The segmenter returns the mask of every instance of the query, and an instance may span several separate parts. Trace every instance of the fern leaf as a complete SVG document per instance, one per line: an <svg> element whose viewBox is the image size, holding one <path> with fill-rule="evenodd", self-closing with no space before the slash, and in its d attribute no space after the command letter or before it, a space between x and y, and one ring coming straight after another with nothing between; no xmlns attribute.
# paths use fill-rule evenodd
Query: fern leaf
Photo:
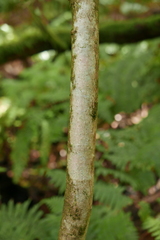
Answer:
<svg viewBox="0 0 160 240"><path fill-rule="evenodd" d="M40 202L43 204L46 204L49 208L51 210L51 214L47 214L47 215L43 220L45 224L46 228L45 230L48 234L49 239L48 237L46 240L57 240L58 236L58 232L60 227L61 217L63 206L64 198L62 197L54 197L50 198L44 199Z"/></svg>
<svg viewBox="0 0 160 240"><path fill-rule="evenodd" d="M155 240L160 240L160 216L159 216L156 218L148 217L144 223L143 225L144 229L146 229L150 232L153 237L155 237Z"/></svg>
<svg viewBox="0 0 160 240"><path fill-rule="evenodd" d="M22 172L27 163L29 153L30 141L32 135L32 131L30 127L30 125L26 124L26 125L22 130L18 132L17 136L13 145L11 157L13 162L14 177L15 181L17 181L21 175Z"/></svg>
<svg viewBox="0 0 160 240"><path fill-rule="evenodd" d="M93 206L93 211L91 217L91 219L87 236L87 240L95 239L98 240L106 239L113 240L138 240L137 232L136 229L130 219L130 218L129 214L127 214L121 211L108 211L106 207L102 206L95 206L94 208Z"/></svg>
<svg viewBox="0 0 160 240"><path fill-rule="evenodd" d="M42 126L41 137L41 145L40 150L42 163L45 164L47 161L50 149L50 143L51 145L50 138L50 127L48 121L44 120L43 119L41 126Z"/></svg>
<svg viewBox="0 0 160 240"><path fill-rule="evenodd" d="M46 204L49 208L51 211L51 213L58 215L62 213L62 210L64 201L63 197L53 197L51 198L44 199L40 202L43 204Z"/></svg>
<svg viewBox="0 0 160 240"><path fill-rule="evenodd" d="M123 184L123 182L128 183L132 186L135 187L137 186L137 184L133 177L124 172L112 169L108 169L103 167L100 167L96 169L96 176L98 176L103 175L101 176L113 175L113 177L119 179Z"/></svg>
<svg viewBox="0 0 160 240"><path fill-rule="evenodd" d="M124 196L122 193L124 190L125 189L119 186L110 185L104 184L105 183L99 181L99 182L96 183L94 189L94 199L100 202L105 204L111 208L112 209L121 209L126 206L132 203L132 200L128 197Z"/></svg>
<svg viewBox="0 0 160 240"><path fill-rule="evenodd" d="M109 109L112 114L112 121L115 113L121 112L125 112L129 113L134 111L138 109L144 101L147 102L152 102L155 98L159 98L159 94L160 86L157 81L160 76L160 70L154 67L154 62L157 58L157 54L155 54L155 47L158 52L158 41L156 40L151 43L145 42L146 47L145 51L142 51L142 46L144 43L140 43L135 45L122 47L121 54L109 63L105 68L101 66L100 70L100 84L99 86L101 99L109 99L106 101L103 100L102 105L99 110L99 114L103 120L110 120L107 116ZM109 105L108 100L111 104ZM153 72L156 74L151 74ZM154 72L152 69L154 68Z"/></svg>
<svg viewBox="0 0 160 240"><path fill-rule="evenodd" d="M40 239L44 239L47 236L45 232L45 227L46 227L44 223L42 225L42 220L41 218L43 213L42 212L38 210L39 206L40 205L35 205L35 206L29 209L29 207L30 201L27 201L21 204L16 204L16 205L11 201L6 205L2 204L0 208L0 239L7 240L9 239L14 240L33 240L36 238Z"/></svg>
<svg viewBox="0 0 160 240"><path fill-rule="evenodd" d="M130 176L136 179L136 186L131 185L135 188L135 189L140 191L145 194L147 194L148 189L155 184L156 180L155 178L155 174L149 170L137 169L136 168L130 171Z"/></svg>
<svg viewBox="0 0 160 240"><path fill-rule="evenodd" d="M142 221L143 223L152 213L150 206L147 202L141 201L139 204L140 208L138 212L138 214L140 218Z"/></svg>
<svg viewBox="0 0 160 240"><path fill-rule="evenodd" d="M46 175L50 178L50 182L54 184L55 187L59 188L59 192L60 194L64 193L66 186L66 175L65 171L58 169L54 169L56 170L47 170Z"/></svg>

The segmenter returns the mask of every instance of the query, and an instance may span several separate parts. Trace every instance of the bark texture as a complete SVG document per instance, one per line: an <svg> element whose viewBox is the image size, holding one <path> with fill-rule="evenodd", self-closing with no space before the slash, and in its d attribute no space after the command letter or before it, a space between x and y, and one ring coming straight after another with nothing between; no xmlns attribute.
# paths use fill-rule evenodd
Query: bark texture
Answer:
<svg viewBox="0 0 160 240"><path fill-rule="evenodd" d="M84 240L85 238L90 216L92 205L93 192L94 170L95 135L97 124L96 118L97 114L98 77L98 55L99 51L98 47L99 43L98 34L98 0L71 0L73 19L73 28L71 32L72 36L72 65L71 88L70 127L68 145L67 174L67 182L62 220L59 236L59 240Z"/></svg>
<svg viewBox="0 0 160 240"><path fill-rule="evenodd" d="M70 28L65 27L61 28L58 28L50 31L50 35L53 35L51 41L51 37L46 36L45 32L39 29L39 32L37 29L30 31L30 28L25 32L18 36L14 40L6 41L0 45L0 65L8 61L16 59L21 59L26 58L34 54L38 53L42 51L53 49L59 52L62 52L70 49ZM144 19L140 19L124 21L112 22L104 24L100 27L100 43L113 43L111 42L122 44L129 43L133 43L144 40L153 38L160 37L160 15L148 17ZM59 44L59 40L58 42L57 39L61 39L62 44Z"/></svg>

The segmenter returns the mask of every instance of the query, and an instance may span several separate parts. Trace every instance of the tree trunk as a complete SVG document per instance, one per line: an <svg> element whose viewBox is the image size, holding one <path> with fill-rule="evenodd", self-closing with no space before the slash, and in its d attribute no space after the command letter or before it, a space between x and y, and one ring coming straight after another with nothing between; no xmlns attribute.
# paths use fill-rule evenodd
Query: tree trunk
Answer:
<svg viewBox="0 0 160 240"><path fill-rule="evenodd" d="M92 206L93 191L94 173L94 162L95 142L97 107L98 83L98 56L99 51L98 46L99 46L98 21L98 0L70 0L72 8L73 23L72 36L72 65L71 88L70 127L68 145L67 174L67 183L65 195L65 200L61 225L59 236L59 240L84 240L86 235L88 225Z"/></svg>

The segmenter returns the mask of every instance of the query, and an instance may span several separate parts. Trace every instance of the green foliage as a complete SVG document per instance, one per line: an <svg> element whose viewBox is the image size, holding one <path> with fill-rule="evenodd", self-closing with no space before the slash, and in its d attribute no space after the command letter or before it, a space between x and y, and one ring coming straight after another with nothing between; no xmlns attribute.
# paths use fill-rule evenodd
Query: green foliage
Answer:
<svg viewBox="0 0 160 240"><path fill-rule="evenodd" d="M140 208L138 214L142 221L143 225L143 229L144 229L151 233L151 234L154 238L155 240L159 240L160 238L160 216L158 215L155 217L152 216L156 214L152 211L152 210L149 204L149 203L143 201L139 203Z"/></svg>
<svg viewBox="0 0 160 240"><path fill-rule="evenodd" d="M58 233L60 225L61 218L63 206L64 199L61 197L51 197L53 198L44 199L40 202L43 204L46 204L50 210L50 213L46 215L45 219L44 217L44 221L46 228L45 230L48 234L48 238L47 236L46 240L57 240Z"/></svg>
<svg viewBox="0 0 160 240"><path fill-rule="evenodd" d="M12 150L11 156L13 163L13 167L15 174L15 180L18 180L27 163L30 149L35 149L40 150L40 159L42 164L47 163L51 143L66 140L66 137L64 131L68 124L68 119L69 109L68 105L69 95L69 70L68 66L70 63L70 57L66 52L65 56L61 56L56 60L54 65L49 61L40 62L34 65L34 67L27 69L21 74L19 81L5 80L2 84L3 93L7 98L9 103L6 108L6 112L2 116L0 121L4 129L9 128L13 126L17 135L13 137L9 135L8 137Z"/></svg>
<svg viewBox="0 0 160 240"><path fill-rule="evenodd" d="M135 169L130 171L130 175L136 179L136 181L137 187L136 185L135 189L140 191L145 194L147 193L149 188L154 185L156 180L155 177L154 171L150 170L143 170L135 168Z"/></svg>
<svg viewBox="0 0 160 240"><path fill-rule="evenodd" d="M99 84L100 94L99 115L100 119L102 119L108 122L111 122L115 113L122 112L130 113L140 108L141 104L145 102L149 103L159 100L159 95L160 85L157 80L160 76L160 70L157 65L159 61L160 55L157 51L158 49L159 40L155 40L150 42L144 41L138 44L132 45L126 45L118 51L118 47L115 45L105 45L101 47L100 55L102 55L102 58L100 66L100 79ZM112 56L105 62L106 56L104 55L104 51L107 54Z"/></svg>
<svg viewBox="0 0 160 240"><path fill-rule="evenodd" d="M159 136L158 132L160 128L159 114L160 108L160 104L152 108L150 112L148 117L139 124L132 127L124 128L126 129L103 131L99 132L100 138L103 141L108 145L108 149L103 146L97 146L99 151L103 152L102 159L107 159L113 163L119 171L119 176L113 171L110 173L119 178L122 181L124 177L124 174L134 181L129 180L131 185L136 189L146 193L147 189L152 186L155 182L155 173L160 177L159 166L159 156L160 152L159 145ZM100 171L99 174L103 174Z"/></svg>
<svg viewBox="0 0 160 240"><path fill-rule="evenodd" d="M45 229L45 224L44 226L43 220L41 220L42 215L42 211L38 211L39 205L35 205L35 206L29 209L30 201L26 201L26 202L22 204L18 204L14 205L13 201L9 201L8 205L1 205L0 208L0 239L7 240L9 239L14 240L22 240L20 239L29 240L35 240L33 239L37 238L40 240L45 238L46 236L43 230L41 229Z"/></svg>
<svg viewBox="0 0 160 240"><path fill-rule="evenodd" d="M2 172L6 172L7 169L3 167L0 167L0 174Z"/></svg>
<svg viewBox="0 0 160 240"><path fill-rule="evenodd" d="M123 190L124 192L124 188L120 186L114 186L113 184L108 185L102 182L99 182L99 181L95 184L94 191L94 199L99 201L104 204L105 204L111 209L116 210L121 209L126 206L132 203L132 200L129 198L123 195L122 194Z"/></svg>
<svg viewBox="0 0 160 240"><path fill-rule="evenodd" d="M150 216L152 212L150 206L147 202L142 201L139 203L140 209L138 213L138 214L142 221L143 222Z"/></svg>
<svg viewBox="0 0 160 240"><path fill-rule="evenodd" d="M27 201L22 204L18 203L19 204L14 205L13 201L11 201L6 205L1 205L0 210L0 239L7 240L9 239L14 240L36 240L34 239L43 240L41 239L50 240L57 240L58 232L60 224L62 210L63 204L63 197L54 197L49 199L43 199L40 204L37 204L30 208L29 209L30 201ZM52 212L45 216L45 218L42 218L43 212L38 210L41 204L46 204Z"/></svg>
<svg viewBox="0 0 160 240"><path fill-rule="evenodd" d="M108 235L110 240L120 240L129 239L138 240L136 230L130 219L129 214L126 214L121 211L116 210L112 210L108 207L101 205L97 206L94 206L92 212L91 219L87 236L87 240L96 239L105 239ZM57 239L58 232L63 204L63 198L59 197L53 197L51 198L42 200L41 203L45 203L49 208L52 212L45 217L44 221L48 227L49 225L48 232L50 232L51 239ZM55 228L52 227L54 224Z"/></svg>
<svg viewBox="0 0 160 240"><path fill-rule="evenodd" d="M6 110L2 115L0 121L2 126L1 131L7 131L4 129L14 128L14 136L8 134L6 137L12 149L11 157L13 162L13 167L15 174L15 179L18 179L27 163L30 149L35 149L40 151L40 160L43 165L47 162L51 143L66 140L65 130L68 126L69 104L69 93L70 55L66 53L59 56L52 64L51 60L39 62L21 73L19 80L15 81L6 78L1 84L1 90L3 97L1 101L3 100L2 105L6 104ZM101 47L100 82L99 107L99 117L100 121L112 122L115 114L121 111L132 112L138 108L144 102L154 102L159 100L159 84L157 80L160 75L160 71L158 65L159 54L157 50L158 46L158 40L147 42L143 42L135 45L125 46L121 48L116 45L107 45ZM143 175L147 177L150 184L154 182L154 175L148 171L153 167L158 171L159 167L158 157L159 151L153 151L153 149L158 149L158 133L156 136L157 129L159 128L158 121L147 124L147 119L138 127L121 130L111 131L112 137L107 139L110 148L108 152L104 151L104 157L106 157L119 167L124 170L127 164L130 164L131 175L134 175L134 169L139 169L143 168ZM153 113L153 120L156 119L159 109L151 111L157 111L157 113ZM148 182L144 187L144 192L148 188ZM126 146L120 146L121 141ZM143 188L142 184L137 189ZM120 179L124 178L124 172ZM145 137L146 131L148 136ZM152 157L153 161L149 161ZM148 141L152 138L152 141Z"/></svg>
<svg viewBox="0 0 160 240"><path fill-rule="evenodd" d="M56 215L60 215L62 211L64 201L63 197L50 197L52 198L47 198L42 200L41 202L42 204L46 204L50 210L51 212L52 213Z"/></svg>
<svg viewBox="0 0 160 240"><path fill-rule="evenodd" d="M138 236L135 228L132 222L131 222L129 214L127 214L121 211L111 211L105 206L96 206L94 207L93 208L90 223L88 232L87 237L88 240L95 239L99 240L106 239L106 237L111 240L122 240L127 239L138 240Z"/></svg>
<svg viewBox="0 0 160 240"><path fill-rule="evenodd" d="M96 164L95 169L96 167L95 172L95 173L98 179L99 176L101 176L105 177L109 175L114 177L115 179L119 179L121 183L126 183L130 184L130 185L135 187L137 186L137 182L136 181L133 177L129 175L125 172L113 169L107 168L106 169L103 165L102 167L102 161L100 164Z"/></svg>
<svg viewBox="0 0 160 240"><path fill-rule="evenodd" d="M48 156L50 148L51 143L50 139L51 137L49 132L50 132L49 124L48 121L44 120L43 119L42 124L41 129L42 127L41 133L42 137L41 135L41 142L40 153L42 161L45 164L47 162L48 158Z"/></svg>
<svg viewBox="0 0 160 240"><path fill-rule="evenodd" d="M101 223L100 221L100 229L101 231L97 239L102 240L100 239L105 239L106 235L110 240L116 240L116 239L120 240L129 239L134 240L138 239L137 233L135 228L128 215L123 213L124 212L121 212L115 215L114 214L106 217Z"/></svg>
<svg viewBox="0 0 160 240"><path fill-rule="evenodd" d="M44 204L48 206L51 212L42 218L42 212L38 210L40 205L38 204L33 207L28 209L30 202L28 201L22 204L16 204L15 206L11 200L8 205L1 205L0 214L0 238L4 240L18 240L23 238L25 240L43 239L50 240L55 240L57 239L63 205L63 197L51 197L53 198L43 199L39 204ZM106 235L112 240L121 240L128 239L137 240L137 234L135 228L130 219L129 214L124 213L119 210L112 210L108 207L103 205L93 207L92 213L91 220L87 237L88 240L95 239L105 239Z"/></svg>
<svg viewBox="0 0 160 240"><path fill-rule="evenodd" d="M6 1L0 0L0 12L6 12L14 9L16 6L20 1L18 0L4 0Z"/></svg>
<svg viewBox="0 0 160 240"><path fill-rule="evenodd" d="M66 172L62 170L58 169L54 169L56 170L47 170L46 172L46 176L49 177L51 183L53 183L55 187L57 187L59 190L59 194L63 194L65 190L66 186Z"/></svg>
<svg viewBox="0 0 160 240"><path fill-rule="evenodd" d="M102 127L97 134L97 150L99 158L95 165L96 179L94 191L94 200L97 205L93 209L87 239L93 239L100 240L108 238L110 240L137 240L138 236L129 214L124 212L124 208L133 203L130 197L125 195L129 187L135 191L140 191L145 195L150 187L155 185L156 180L160 175L160 164L159 160L160 152L159 143L160 113L159 94L160 86L159 82L160 74L159 61L160 55L159 50L159 39L151 41L146 41L133 45L118 46L114 44L100 46L100 53L101 57L100 64L99 111L99 126L104 123L111 124L116 113L131 113L140 108L143 103L150 104L149 116L138 124L122 129L112 129L106 130ZM60 195L64 194L66 174L64 170L58 169L51 170L47 169L47 165L52 144L66 141L67 133L69 109L69 86L70 64L70 53L67 52L58 56L45 52L40 55L45 54L51 58L47 61L40 61L21 73L17 80L5 79L0 82L0 132L1 136L0 147L3 148L3 143L7 143L12 151L9 157L14 175L14 179L18 182L24 169L27 167L31 150L36 150L40 155L38 162L38 174L45 176L49 179L49 183L54 185ZM2 205L0 211L0 239L22 240L35 240L35 238L49 240L56 240L60 223L63 201L60 196L42 200L40 204L46 204L51 211L42 218L42 214L38 209L38 205L28 210L29 202L14 205L11 201L8 206ZM159 217L155 218L151 215L151 211L148 203L140 202L139 216L145 228L154 235L156 239L160 239L159 226ZM57 0L55 4L62 6L61 10L52 21L51 25L55 27L70 20L70 16L61 11L66 2ZM51 13L49 19L52 15L49 7L52 2L42 8ZM105 6L105 0L100 2ZM26 232L31 228L30 233ZM0 171L5 171L3 167Z"/></svg>
<svg viewBox="0 0 160 240"><path fill-rule="evenodd" d="M28 124L19 132L18 132L17 136L14 142L13 141L12 149L11 158L13 162L13 170L15 174L14 176L15 180L18 180L21 175L22 172L26 165L27 164L30 147L29 143L32 136L32 130L29 124Z"/></svg>
<svg viewBox="0 0 160 240"><path fill-rule="evenodd" d="M155 240L160 240L160 216L156 217L158 218L148 217L144 223L144 229L146 229L150 232L153 237L155 237Z"/></svg>

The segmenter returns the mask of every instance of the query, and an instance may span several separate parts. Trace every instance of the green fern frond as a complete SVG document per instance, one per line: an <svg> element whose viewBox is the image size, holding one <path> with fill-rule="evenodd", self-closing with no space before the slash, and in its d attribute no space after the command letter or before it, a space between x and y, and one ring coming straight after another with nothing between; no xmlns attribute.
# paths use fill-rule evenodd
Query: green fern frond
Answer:
<svg viewBox="0 0 160 240"><path fill-rule="evenodd" d="M139 204L140 208L138 212L138 214L140 218L142 221L143 223L150 215L151 217L152 212L150 206L147 202L141 201Z"/></svg>
<svg viewBox="0 0 160 240"><path fill-rule="evenodd" d="M42 240L43 239L47 236L43 230L45 229L45 224L41 224L43 223L41 218L43 214L42 212L37 209L39 209L39 205L38 204L33 207L29 209L30 201L26 201L26 202L22 204L17 203L19 204L13 205L15 204L11 201L7 204L9 205L4 205L2 204L0 208L0 239L6 240L10 239L15 240L33 240L37 238Z"/></svg>
<svg viewBox="0 0 160 240"><path fill-rule="evenodd" d="M13 162L14 180L17 181L21 175L23 170L26 165L27 164L30 147L30 140L32 137L32 130L30 127L30 125L26 124L21 131L19 131L13 144L12 149L11 158Z"/></svg>
<svg viewBox="0 0 160 240"><path fill-rule="evenodd" d="M98 132L102 141L106 142L108 146L107 150L103 145L100 150L98 146L98 150L102 151L103 153L103 158L109 160L114 164L120 169L124 171L128 162L130 162L131 165L134 160L137 152L141 147L143 145L137 135L137 130L132 128L128 128L119 130L102 131Z"/></svg>
<svg viewBox="0 0 160 240"><path fill-rule="evenodd" d="M134 240L138 240L137 232L133 224L130 219L130 217L129 215L122 212L117 213L119 214L111 214L105 217L100 222L99 228L99 232L97 240L101 240L106 238L106 237L111 240L128 240L126 239Z"/></svg>
<svg viewBox="0 0 160 240"><path fill-rule="evenodd" d="M69 112L69 62L70 55L66 53L61 55L56 60L54 64L50 61L44 62L46 61L39 62L32 67L24 70L19 77L21 81L14 81L7 79L2 82L2 91L4 96L7 96L8 100L11 104L3 119L3 127L7 128L13 125L15 130L13 136L10 142L12 145L12 155L11 157L13 165L14 177L17 182L28 161L29 157L29 152L31 149L35 149L39 151L41 156L40 160L43 165L46 164L49 154L51 143L66 140L66 136L63 131L68 126ZM44 75L44 69L45 71L45 78Z"/></svg>
<svg viewBox="0 0 160 240"><path fill-rule="evenodd" d="M130 171L130 176L134 178L136 182L136 186L131 185L135 188L135 189L140 191L145 194L147 194L148 189L155 184L156 180L154 172L150 171L151 170L146 170L134 168L134 169Z"/></svg>
<svg viewBox="0 0 160 240"><path fill-rule="evenodd" d="M42 204L46 204L49 208L51 212L52 213L56 215L60 215L62 212L63 207L64 199L63 197L50 197L52 198L47 198L42 200L41 202Z"/></svg>
<svg viewBox="0 0 160 240"><path fill-rule="evenodd" d="M133 177L126 173L121 171L116 170L103 167L100 167L96 168L96 169L95 173L97 177L101 175L103 176L112 175L113 175L114 178L118 179L123 183L128 183L132 186L135 187L137 186L137 182L135 181Z"/></svg>
<svg viewBox="0 0 160 240"><path fill-rule="evenodd" d="M47 162L49 154L51 144L50 135L50 126L48 122L49 121L43 120L41 124L41 129L42 127L41 134L41 145L40 149L41 159L42 163L45 164Z"/></svg>
<svg viewBox="0 0 160 240"><path fill-rule="evenodd" d="M138 240L138 237L136 229L131 221L129 214L127 214L121 211L108 211L106 207L102 206L94 206L92 212L91 219L87 236L87 240L95 239L98 240L106 239L113 240Z"/></svg>
<svg viewBox="0 0 160 240"><path fill-rule="evenodd" d="M102 182L98 181L95 185L94 190L94 199L100 202L101 203L103 203L110 207L112 209L121 209L126 206L132 203L132 200L128 197L123 195L122 193L124 190L124 188L119 186L115 186L110 184L111 185L108 185Z"/></svg>
<svg viewBox="0 0 160 240"><path fill-rule="evenodd" d="M54 186L58 188L59 189L59 193L61 194L64 193L66 186L66 172L62 170L58 169L54 169L56 170L47 170L46 172L46 176L48 176L50 180L50 182L54 184Z"/></svg>
<svg viewBox="0 0 160 240"><path fill-rule="evenodd" d="M100 82L99 86L100 92L100 102L99 115L101 119L111 122L108 116L108 112L112 113L112 121L115 114L119 112L125 112L130 113L140 108L141 104L145 102L152 102L156 99L159 99L159 94L160 86L157 80L160 76L160 69L154 66L155 62L160 56L159 51L157 55L156 48L158 52L158 41L157 40L150 42L142 42L138 44L127 46L122 47L120 52L116 58L109 60L105 56L104 61L107 59L107 63L105 67L100 65ZM105 53L106 44L103 48ZM143 46L145 46L145 51L143 47ZM108 103L109 100L110 106ZM108 101L104 100L107 99ZM151 73L154 72L154 74Z"/></svg>
<svg viewBox="0 0 160 240"><path fill-rule="evenodd" d="M150 232L153 237L155 237L155 240L160 240L160 216L156 217L158 218L149 217L147 218L143 225L144 229L146 229Z"/></svg>
<svg viewBox="0 0 160 240"><path fill-rule="evenodd" d="M149 113L149 116L145 119L139 124L135 126L126 128L126 129L103 131L99 132L100 139L105 142L108 147L103 146L97 146L98 150L103 153L102 158L109 160L116 166L117 170L125 172L127 168L127 174L132 178L134 178L136 185L132 185L135 189L146 193L149 188L150 187L155 184L156 175L160 176L160 164L159 157L160 153L159 142L159 135L160 123L159 119L160 105L157 105L152 108Z"/></svg>
<svg viewBox="0 0 160 240"><path fill-rule="evenodd" d="M45 228L44 230L43 230L46 235L44 239L41 238L40 240L57 240L58 238L58 234L60 227L61 219L61 215L51 214L47 214L45 218L42 220L42 224L44 224Z"/></svg>
<svg viewBox="0 0 160 240"><path fill-rule="evenodd" d="M51 111L54 112L54 117L48 122L50 122L50 126L54 126L55 127L50 127L50 133L52 142L58 142L56 141L62 142L66 141L66 136L63 131L67 128L69 120L69 102L65 102L57 106L55 105L53 110Z"/></svg>
<svg viewBox="0 0 160 240"><path fill-rule="evenodd" d="M45 240L57 240L58 236L58 232L60 227L61 217L62 212L63 208L64 198L62 197L50 197L52 198L43 199L41 202L41 204L46 204L49 208L51 212L50 214L47 214L43 220L45 224L46 228L45 230L48 234L48 238Z"/></svg>
<svg viewBox="0 0 160 240"><path fill-rule="evenodd" d="M101 219L112 211L109 207L102 205L96 205L98 206L93 206L91 214L90 223L89 221L89 226L87 234L87 240L96 239L97 239L97 235L99 234L99 222Z"/></svg>

